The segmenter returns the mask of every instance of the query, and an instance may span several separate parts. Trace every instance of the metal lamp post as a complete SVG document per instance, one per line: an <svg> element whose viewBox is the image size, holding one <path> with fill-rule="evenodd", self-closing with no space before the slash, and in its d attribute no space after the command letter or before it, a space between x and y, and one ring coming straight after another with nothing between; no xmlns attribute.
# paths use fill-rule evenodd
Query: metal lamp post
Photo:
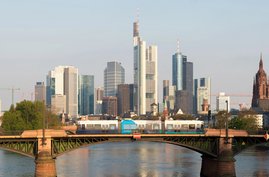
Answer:
<svg viewBox="0 0 269 177"><path fill-rule="evenodd" d="M228 111L229 113L228 106L228 100L224 101L226 102L226 108L227 112L226 115L225 128L226 131L224 132L226 133L225 142L227 145L228 141Z"/></svg>

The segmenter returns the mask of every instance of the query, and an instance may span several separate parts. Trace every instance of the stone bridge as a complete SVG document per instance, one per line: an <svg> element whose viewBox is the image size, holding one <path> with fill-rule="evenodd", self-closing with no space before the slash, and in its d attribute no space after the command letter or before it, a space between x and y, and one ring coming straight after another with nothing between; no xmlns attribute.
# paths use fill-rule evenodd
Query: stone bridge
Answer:
<svg viewBox="0 0 269 177"><path fill-rule="evenodd" d="M63 130L56 130L46 129L45 131L39 130L34 130L24 131L20 136L0 136L0 148L18 153L35 158L36 167L35 168L35 176L40 177L45 177L57 176L55 162L56 157L65 153L81 147L99 143L111 142L134 141L145 141L167 143L188 148L202 154L202 159L201 176L215 177L216 176L235 176L234 157L237 154L248 147L267 142L263 135L250 135L245 131L234 130L228 129L228 137L225 130L226 129L207 129L205 134L93 134L81 135L73 134L69 135Z"/></svg>

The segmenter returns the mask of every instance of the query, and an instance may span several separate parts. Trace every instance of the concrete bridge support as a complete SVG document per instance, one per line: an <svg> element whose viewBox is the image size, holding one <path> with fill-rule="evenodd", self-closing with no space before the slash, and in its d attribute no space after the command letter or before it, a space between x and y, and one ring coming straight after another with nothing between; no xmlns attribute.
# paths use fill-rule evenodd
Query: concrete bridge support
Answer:
<svg viewBox="0 0 269 177"><path fill-rule="evenodd" d="M51 142L52 142L51 136L48 132L47 134L48 134L44 141L42 136L38 136L38 154L36 155L35 166L35 177L55 177L57 176L55 159L52 156Z"/></svg>
<svg viewBox="0 0 269 177"><path fill-rule="evenodd" d="M36 166L35 167L35 177L55 177L57 176L56 169L55 159L52 158L51 154L47 151L41 151L37 156L36 160L35 161Z"/></svg>
<svg viewBox="0 0 269 177"><path fill-rule="evenodd" d="M225 140L225 138L221 138L219 142L219 153L217 158L211 157L204 155L202 155L202 159L201 174L202 177L236 177L235 166L235 160L233 156L232 145L231 143L232 139L232 138Z"/></svg>

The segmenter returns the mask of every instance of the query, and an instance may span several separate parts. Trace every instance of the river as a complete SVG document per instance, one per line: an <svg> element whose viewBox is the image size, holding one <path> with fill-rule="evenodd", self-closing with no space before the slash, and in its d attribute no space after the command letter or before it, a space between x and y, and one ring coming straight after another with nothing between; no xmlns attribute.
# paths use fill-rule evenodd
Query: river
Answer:
<svg viewBox="0 0 269 177"><path fill-rule="evenodd" d="M56 163L58 177L200 177L201 161L201 155L188 149L168 144L144 142L128 142L124 143L107 143L94 145L78 149L67 153L57 158ZM235 156L236 162L236 173L237 177L269 177L269 150L258 150L255 148L251 148ZM35 168L34 160L30 158L14 153L2 150L0 150L0 177L33 177Z"/></svg>

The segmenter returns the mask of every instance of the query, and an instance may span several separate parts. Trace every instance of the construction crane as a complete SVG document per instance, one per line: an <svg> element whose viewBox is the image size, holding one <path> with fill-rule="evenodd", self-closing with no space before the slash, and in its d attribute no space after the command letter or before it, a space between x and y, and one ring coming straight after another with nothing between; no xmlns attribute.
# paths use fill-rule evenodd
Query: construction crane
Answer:
<svg viewBox="0 0 269 177"><path fill-rule="evenodd" d="M11 90L12 98L12 105L14 105L14 92L18 90L20 90L20 88L16 88L12 87L13 88L0 88L2 90Z"/></svg>

